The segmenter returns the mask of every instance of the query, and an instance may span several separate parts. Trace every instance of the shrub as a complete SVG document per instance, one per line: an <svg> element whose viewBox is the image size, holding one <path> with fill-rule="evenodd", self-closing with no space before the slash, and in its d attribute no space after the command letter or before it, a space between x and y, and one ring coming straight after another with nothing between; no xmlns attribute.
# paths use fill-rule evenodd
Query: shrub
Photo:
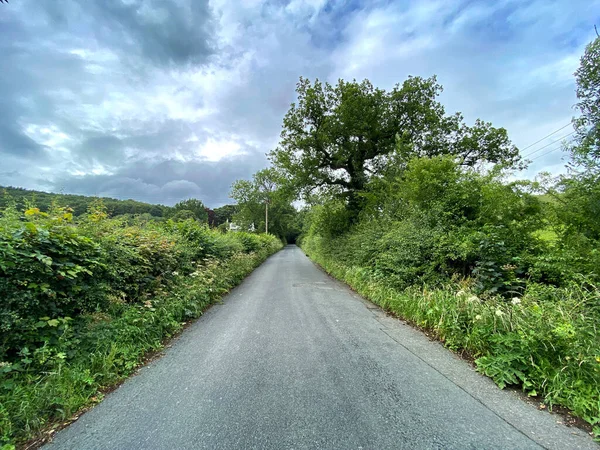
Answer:
<svg viewBox="0 0 600 450"><path fill-rule="evenodd" d="M46 326L41 323L61 317L69 317L107 307L107 286L97 275L105 270L100 244L81 234L72 223L72 215L66 210L54 211L53 216L32 208L25 211L25 217L8 220L9 213L2 219L0 231L0 296L3 300L0 304L0 361L11 360L18 357L19 342L31 340L37 345L46 340L42 333L35 332ZM50 322L52 328L56 322ZM46 321L39 319L48 317Z"/></svg>
<svg viewBox="0 0 600 450"><path fill-rule="evenodd" d="M531 395L541 395L548 405L565 405L600 430L600 336L598 330L600 297L598 286L600 259L599 245L592 232L582 232L583 222L576 218L562 223L559 212L552 210L562 204L543 202L524 191L528 183L506 183L496 169L485 173L462 168L447 157L412 159L405 168L394 172L394 179L375 179L367 196L368 202L357 224L344 223L344 211L339 201L315 207L308 215L308 231L301 239L303 249L330 272L379 305L435 333L449 348L467 351L476 358L477 368L502 386L518 385ZM588 200L583 199L575 206L583 208Z"/></svg>
<svg viewBox="0 0 600 450"><path fill-rule="evenodd" d="M51 421L65 419L99 395L98 390L119 381L138 365L146 352L160 348L164 339L179 331L185 321L198 317L206 307L232 287L268 256L282 247L277 237L244 233L220 233L195 220L158 222L151 220L134 220L130 217L110 219L101 203L97 203L76 223L68 209L53 207L47 213L31 207L22 214L11 207L0 212L0 346L0 444L30 437Z"/></svg>

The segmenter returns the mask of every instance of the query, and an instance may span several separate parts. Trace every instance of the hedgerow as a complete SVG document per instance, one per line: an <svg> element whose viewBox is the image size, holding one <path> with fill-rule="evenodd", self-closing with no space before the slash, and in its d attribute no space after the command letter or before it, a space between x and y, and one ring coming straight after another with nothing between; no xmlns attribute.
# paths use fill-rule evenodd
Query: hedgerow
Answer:
<svg viewBox="0 0 600 450"><path fill-rule="evenodd" d="M301 78L296 86L297 98L284 117L280 141L269 157L291 190L301 194L308 205L303 214L302 247L315 261L381 306L437 334L449 347L471 353L479 370L493 378L499 386L518 385L531 395L540 395L548 405L564 405L589 422L600 437L600 113L600 36L588 45L575 74L578 116L573 118L573 138L559 147L571 154L565 173L557 176L542 172L535 180L514 181L529 163L509 139L507 130L478 119L469 127L461 113L448 114L439 99L442 88L435 78L410 77L390 90L377 88L369 81L338 81L336 85Z"/></svg>
<svg viewBox="0 0 600 450"><path fill-rule="evenodd" d="M82 407L98 401L102 396L102 391L132 373L148 352L160 349L166 339L180 331L186 322L201 315L203 310L241 280L268 256L281 248L281 242L273 236L239 232L224 234L211 229L195 220L158 222L146 221L136 226L123 219L109 219L101 204L75 222L69 209L54 206L47 213L30 207L23 214L10 206L0 213L0 317L0 443L18 442L31 438L54 422L67 420Z"/></svg>
<svg viewBox="0 0 600 450"><path fill-rule="evenodd" d="M563 405L593 425L600 423L600 334L597 327L600 322L600 294L597 286L590 284L585 287L550 288L544 285L530 284L520 296L508 300L499 296L479 297L471 281L434 286L414 285L404 289L397 288L385 278L370 268L341 263L319 250L315 238L304 238L303 249L317 262L334 276L346 282L359 293L388 311L434 333L445 345L454 350L466 351L472 356L479 371L489 376L502 388L509 385L521 386L528 395L540 395L547 405Z"/></svg>
<svg viewBox="0 0 600 450"><path fill-rule="evenodd" d="M333 275L345 281L360 293L385 309L435 334L451 349L465 351L474 358L478 370L492 378L500 387L519 386L530 395L540 396L546 404L565 406L595 427L595 432L600 433L600 302L597 241L561 225L554 213L535 196L526 192L527 185L504 182L498 173L485 174L462 168L443 157L415 159L408 164L402 176L392 181L397 189L387 196L373 195L356 223L340 233L340 220L347 212L333 200L310 211L301 245L307 254ZM553 230L551 240L544 238L546 230ZM444 183L444 189L429 187Z"/></svg>

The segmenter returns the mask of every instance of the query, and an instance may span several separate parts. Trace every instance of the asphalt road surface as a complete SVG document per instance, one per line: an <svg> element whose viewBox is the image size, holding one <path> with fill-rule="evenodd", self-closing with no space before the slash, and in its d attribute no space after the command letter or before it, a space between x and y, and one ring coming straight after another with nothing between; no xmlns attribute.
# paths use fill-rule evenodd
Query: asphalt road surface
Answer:
<svg viewBox="0 0 600 450"><path fill-rule="evenodd" d="M513 392L499 391L491 381L475 372L471 366L409 326L389 316L322 272L296 246L289 246L263 263L251 276L180 336L162 357L142 369L78 421L57 434L47 450L70 449L382 449L548 449L600 448L582 431L562 425L560 416L538 410Z"/></svg>

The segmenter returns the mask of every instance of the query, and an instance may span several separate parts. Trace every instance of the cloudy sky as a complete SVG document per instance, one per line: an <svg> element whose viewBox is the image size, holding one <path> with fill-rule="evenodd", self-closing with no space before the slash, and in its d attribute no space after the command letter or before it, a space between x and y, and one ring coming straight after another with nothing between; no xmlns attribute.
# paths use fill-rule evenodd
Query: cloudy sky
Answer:
<svg viewBox="0 0 600 450"><path fill-rule="evenodd" d="M268 164L264 154L276 145L283 117L294 97L294 87L299 76L328 80L369 78L378 87L389 88L409 75L436 75L445 89L442 100L449 112L462 111L469 123L479 117L506 128L515 143L526 155L573 131L569 126L533 147L528 145L569 123L575 102L573 74L586 44L594 37L593 23L600 24L600 0L415 0L411 1L243 0L13 0L0 6L0 184L59 192L107 196L167 204L195 196L213 208L228 202L228 189L234 179L245 178ZM560 171L565 162L553 143L530 156L536 158L525 175L530 176L541 170Z"/></svg>

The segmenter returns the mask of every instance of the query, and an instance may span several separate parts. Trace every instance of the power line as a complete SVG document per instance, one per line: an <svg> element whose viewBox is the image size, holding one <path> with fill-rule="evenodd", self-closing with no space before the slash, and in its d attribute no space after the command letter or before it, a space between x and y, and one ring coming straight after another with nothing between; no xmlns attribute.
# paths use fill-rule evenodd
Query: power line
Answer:
<svg viewBox="0 0 600 450"><path fill-rule="evenodd" d="M562 149L562 145L560 145L546 152L541 154L541 155L536 156L536 157L531 159L530 161L533 161L549 154L557 150Z"/></svg>
<svg viewBox="0 0 600 450"><path fill-rule="evenodd" d="M522 151L527 149L541 142L547 138L560 131L570 125L572 124L570 123L567 124L549 134L537 141L533 143L522 149L520 150Z"/></svg>
<svg viewBox="0 0 600 450"><path fill-rule="evenodd" d="M528 155L523 155L523 157L527 157L532 155L549 146L556 143L569 136L575 133L575 131L572 132L567 134L563 136L556 140L549 143L544 146L541 147L534 151L527 154Z"/></svg>

